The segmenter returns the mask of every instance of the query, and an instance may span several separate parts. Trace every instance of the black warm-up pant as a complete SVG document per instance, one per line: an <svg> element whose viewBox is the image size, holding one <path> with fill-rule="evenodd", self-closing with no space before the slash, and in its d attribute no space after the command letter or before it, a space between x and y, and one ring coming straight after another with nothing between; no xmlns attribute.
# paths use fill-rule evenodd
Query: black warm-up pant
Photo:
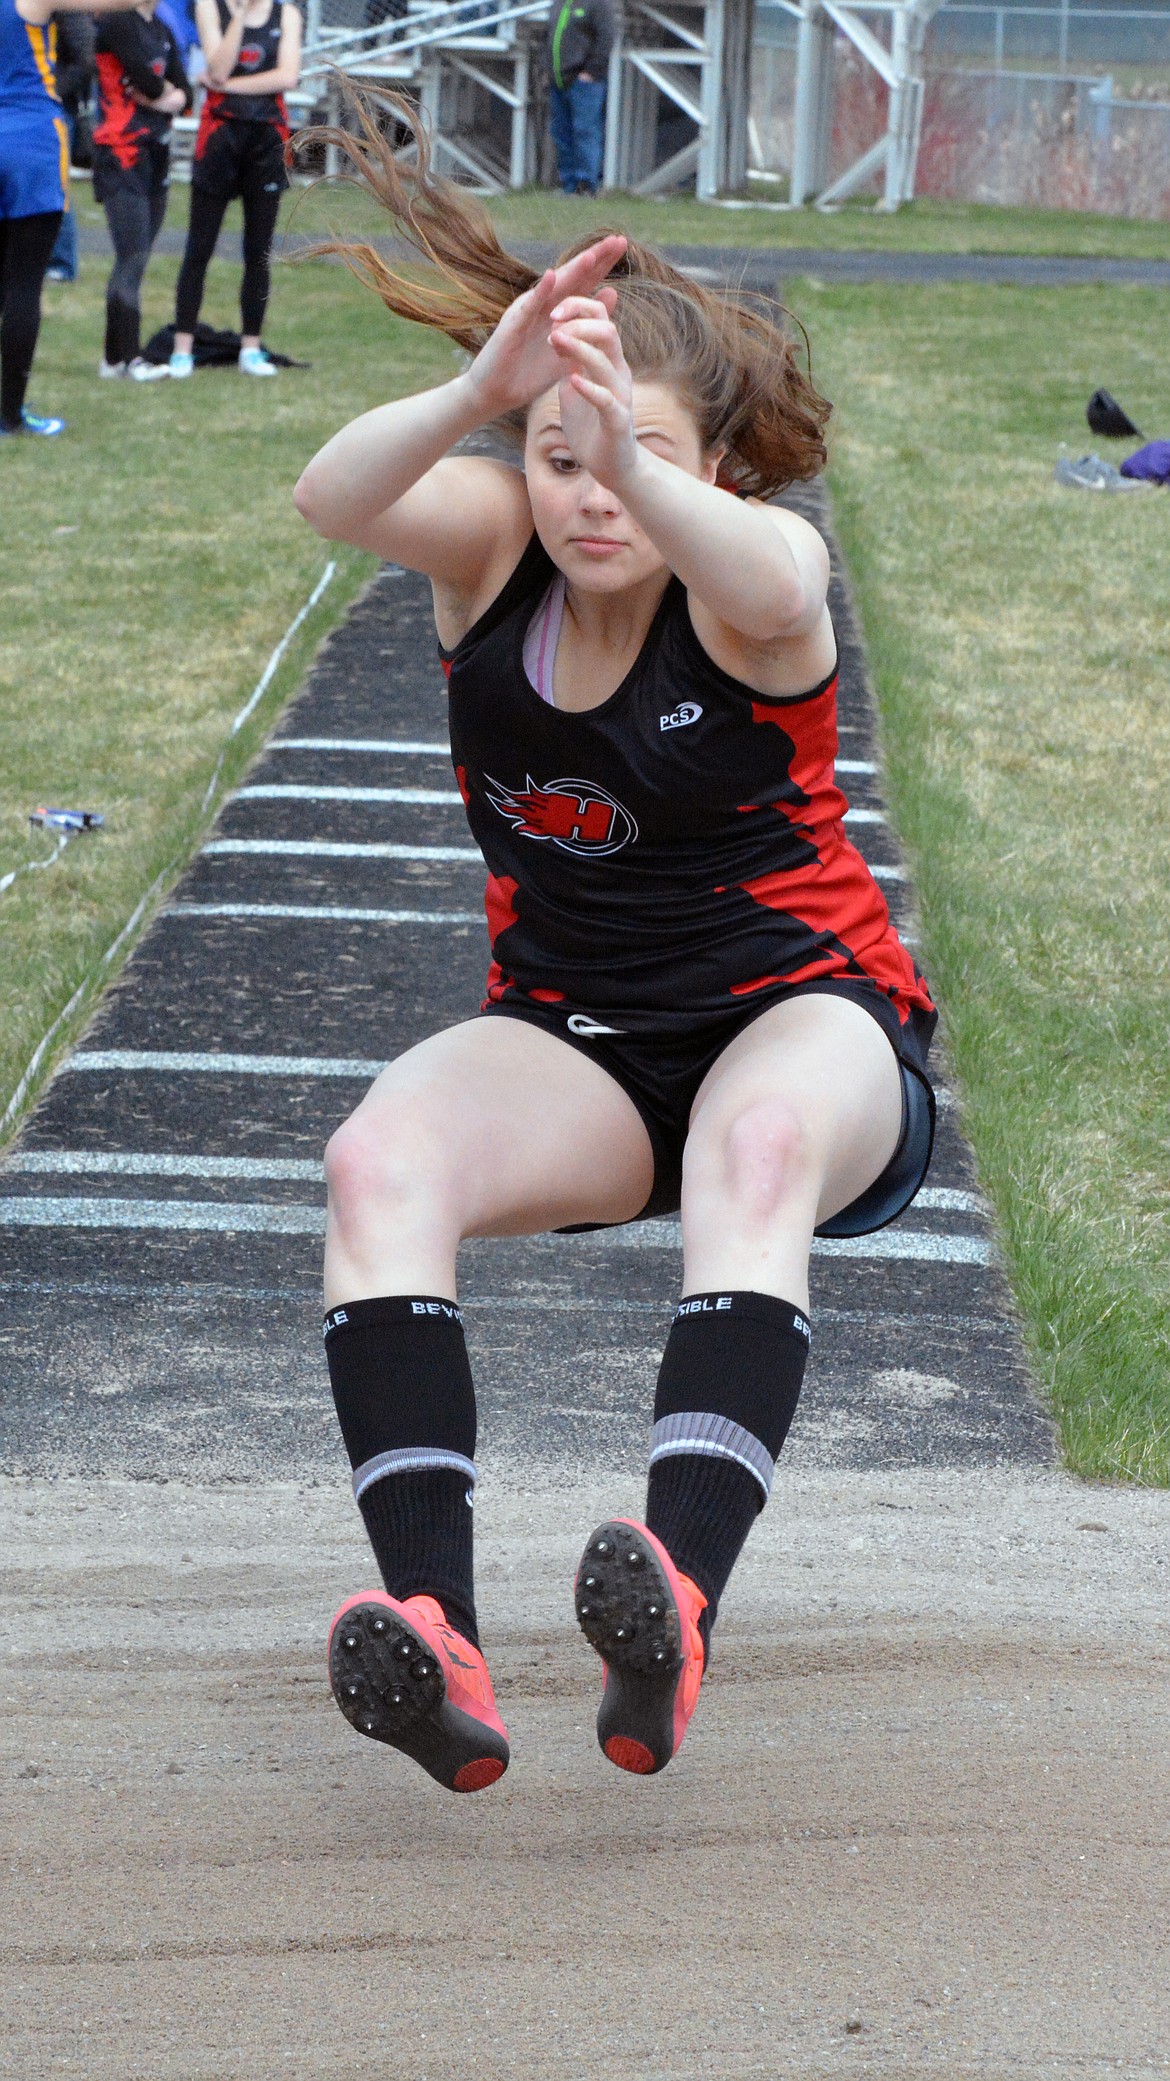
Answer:
<svg viewBox="0 0 1170 2081"><path fill-rule="evenodd" d="M261 333L270 290L270 255L282 194L255 182L243 187L243 275L240 294L242 335L258 338ZM207 267L212 257L231 196L192 186L187 242L177 287L175 326L178 332L193 333L199 316Z"/></svg>
<svg viewBox="0 0 1170 2081"><path fill-rule="evenodd" d="M40 325L42 286L63 213L57 210L0 221L0 425L9 430L19 428Z"/></svg>
<svg viewBox="0 0 1170 2081"><path fill-rule="evenodd" d="M108 363L130 363L140 352L140 291L151 250L165 217L168 197L169 152L165 145L150 145L141 164L124 177L105 169L99 184L99 197L104 207L116 259L107 285L104 357Z"/></svg>

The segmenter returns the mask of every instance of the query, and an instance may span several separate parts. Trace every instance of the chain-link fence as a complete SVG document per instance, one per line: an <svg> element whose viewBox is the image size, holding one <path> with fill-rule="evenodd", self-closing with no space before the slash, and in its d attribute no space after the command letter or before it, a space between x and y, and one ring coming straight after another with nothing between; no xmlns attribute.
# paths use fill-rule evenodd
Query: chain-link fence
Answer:
<svg viewBox="0 0 1170 2081"><path fill-rule="evenodd" d="M938 69L956 66L995 70L1010 68L1059 73L1130 69L1170 72L1170 8L1102 0L1003 0L1001 4L988 4L988 0L945 0L931 27L929 45L931 64Z"/></svg>
<svg viewBox="0 0 1170 2081"><path fill-rule="evenodd" d="M1073 209L1154 218L1170 213L1170 7L1079 6L1077 0L977 6L973 0L946 0L927 39L927 79L917 189L920 196L1016 205ZM760 0L752 81L753 134L760 166L786 176L792 163L796 23L791 15ZM829 179L855 161L885 131L887 90L843 37L838 39L835 62L833 143Z"/></svg>

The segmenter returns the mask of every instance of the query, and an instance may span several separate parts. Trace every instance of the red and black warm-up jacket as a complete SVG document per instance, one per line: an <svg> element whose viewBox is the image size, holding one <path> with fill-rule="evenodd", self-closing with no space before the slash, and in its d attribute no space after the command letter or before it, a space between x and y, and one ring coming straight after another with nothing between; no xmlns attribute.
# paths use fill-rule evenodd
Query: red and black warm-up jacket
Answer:
<svg viewBox="0 0 1170 2081"><path fill-rule="evenodd" d="M101 16L96 38L96 61L101 117L94 131L94 144L108 148L122 168L132 167L146 143L165 139L172 117L142 105L133 98L132 88L152 99L159 97L166 82L181 87L190 109L193 94L172 29L156 14L146 18L134 10Z"/></svg>

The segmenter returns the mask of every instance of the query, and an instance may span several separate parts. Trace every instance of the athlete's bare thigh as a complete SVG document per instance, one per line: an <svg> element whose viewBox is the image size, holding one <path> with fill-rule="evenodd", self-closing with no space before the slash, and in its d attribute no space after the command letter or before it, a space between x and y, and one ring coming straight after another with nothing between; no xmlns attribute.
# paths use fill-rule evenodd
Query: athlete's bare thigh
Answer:
<svg viewBox="0 0 1170 2081"><path fill-rule="evenodd" d="M684 1166L682 1212L686 1292L740 1285L777 1293L799 1305L807 1301L807 1263L814 1227L852 1202L880 1176L896 1149L902 1122L901 1072L892 1047L878 1023L862 1008L840 996L811 994L772 1007L738 1035L709 1071L693 1106Z"/></svg>
<svg viewBox="0 0 1170 2081"><path fill-rule="evenodd" d="M580 1051L522 1020L496 1016L471 1021L419 1043L386 1068L329 1146L326 1164L330 1195L326 1288L330 1304L365 1293L453 1290L455 1248L463 1237L533 1233L578 1223L627 1221L639 1213L653 1186L653 1158L648 1136L634 1105L612 1078Z"/></svg>

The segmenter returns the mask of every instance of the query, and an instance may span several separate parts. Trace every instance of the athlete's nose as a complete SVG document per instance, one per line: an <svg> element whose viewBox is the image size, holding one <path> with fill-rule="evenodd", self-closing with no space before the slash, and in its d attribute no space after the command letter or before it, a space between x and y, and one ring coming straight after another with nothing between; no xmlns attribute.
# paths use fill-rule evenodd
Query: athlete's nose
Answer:
<svg viewBox="0 0 1170 2081"><path fill-rule="evenodd" d="M603 514L614 516L622 511L621 503L613 493L583 471L579 481L579 509L583 515L598 516Z"/></svg>

